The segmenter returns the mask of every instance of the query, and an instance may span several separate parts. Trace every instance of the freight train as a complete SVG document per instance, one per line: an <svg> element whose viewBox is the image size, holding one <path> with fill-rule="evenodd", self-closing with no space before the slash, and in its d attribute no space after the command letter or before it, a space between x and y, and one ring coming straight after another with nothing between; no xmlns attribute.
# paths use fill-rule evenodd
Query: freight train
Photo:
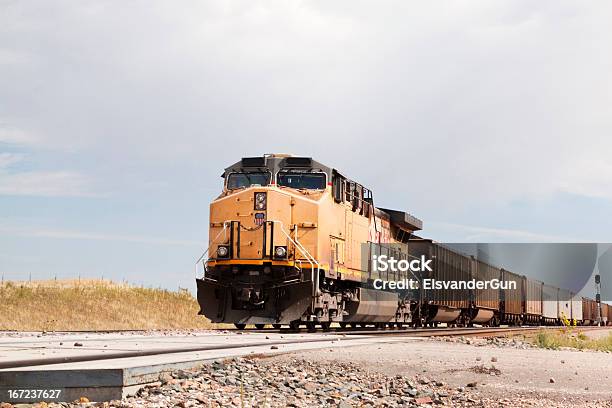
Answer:
<svg viewBox="0 0 612 408"><path fill-rule="evenodd" d="M422 221L403 211L375 207L372 191L335 169L307 157L272 154L245 158L224 170L222 193L210 205L209 246L196 264L201 271L196 278L198 300L202 314L214 322L235 324L240 329L251 323L258 327L287 325L295 329L303 325L311 329L318 325L327 330L334 321L340 325L390 327L436 325L441 322L453 325L552 324L571 321L577 324L594 324L607 321L612 315L612 307L487 263L415 234L422 229ZM373 283L378 280L395 281L414 279L421 282L425 278L442 280L514 282L511 289L427 289L422 285L400 289L377 289ZM373 255L384 255L399 260L430 259L433 263L432 271L417 275L410 271L389 270L382 272L372 266Z"/></svg>

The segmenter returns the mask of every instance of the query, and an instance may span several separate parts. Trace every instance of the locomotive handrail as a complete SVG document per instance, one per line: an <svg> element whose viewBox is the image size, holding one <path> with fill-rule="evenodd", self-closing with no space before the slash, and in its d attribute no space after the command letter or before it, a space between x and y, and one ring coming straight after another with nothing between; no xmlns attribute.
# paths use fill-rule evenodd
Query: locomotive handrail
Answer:
<svg viewBox="0 0 612 408"><path fill-rule="evenodd" d="M320 264L297 239L297 224L295 227L295 239L292 238L289 233L285 230L281 221L277 220L267 220L270 222L280 224L280 230L293 245L299 250L311 267L311 280L314 285L313 291L315 296L320 295L319 280ZM206 268L204 259L208 253L212 245L222 233L226 233L227 226L232 222L230 221L223 221L223 228L209 244L205 251L198 259L195 264L195 270L196 278L198 273L197 269L201 261L203 264L203 270L202 279L205 279ZM301 259L300 262L300 268L301 266Z"/></svg>
<svg viewBox="0 0 612 408"><path fill-rule="evenodd" d="M277 220L267 220L271 222L280 224L280 229L287 238L301 253L311 265L311 280L314 285L314 295L316 296L320 295L319 281L319 276L320 266L319 262L313 257L299 241L297 238L297 225L295 226L296 230L296 235L295 240L284 230L282 222ZM315 273L315 263L316 265L316 276Z"/></svg>
<svg viewBox="0 0 612 408"><path fill-rule="evenodd" d="M301 250L303 254L308 256L312 259L314 263L316 263L318 267L320 267L319 263L316 260L299 241L297 237L298 237L298 225L296 224L294 225L294 229L295 243L300 246L299 247Z"/></svg>
<svg viewBox="0 0 612 408"><path fill-rule="evenodd" d="M283 222L275 220L269 220L272 222L281 224L280 226L281 230L290 241L292 243L299 249L302 254L311 265L313 268L315 263L319 269L320 266L318 262L306 249L299 241L296 235L295 240L291 238L290 234L285 231L283 227Z"/></svg>
<svg viewBox="0 0 612 408"><path fill-rule="evenodd" d="M232 222L230 221L224 221L223 224L223 228L215 237L212 241L210 241L206 249L198 259L195 264L195 274L197 278L197 269L200 262L202 261L209 251L212 245L221 234L226 232L227 224ZM202 279L205 279L206 267L203 262L203 272Z"/></svg>

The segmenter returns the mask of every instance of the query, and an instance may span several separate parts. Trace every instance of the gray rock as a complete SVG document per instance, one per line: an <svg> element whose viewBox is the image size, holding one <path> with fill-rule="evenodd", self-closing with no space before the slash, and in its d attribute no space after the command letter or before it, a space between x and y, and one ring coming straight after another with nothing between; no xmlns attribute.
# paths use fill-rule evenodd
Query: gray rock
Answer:
<svg viewBox="0 0 612 408"><path fill-rule="evenodd" d="M158 378L162 385L168 384L173 378L169 373L163 372L165 373L161 373Z"/></svg>

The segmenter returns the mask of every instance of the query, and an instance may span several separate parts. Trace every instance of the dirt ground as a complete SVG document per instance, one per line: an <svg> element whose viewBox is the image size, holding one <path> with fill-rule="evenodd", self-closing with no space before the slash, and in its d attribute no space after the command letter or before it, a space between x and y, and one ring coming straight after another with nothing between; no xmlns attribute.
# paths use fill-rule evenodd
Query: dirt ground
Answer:
<svg viewBox="0 0 612 408"><path fill-rule="evenodd" d="M469 344L428 339L410 339L404 343L396 344L350 347L308 351L292 354L293 357L314 361L354 362L366 370L378 371L387 375L423 376L432 381L441 381L458 388L469 386L484 406L538 406L589 407L612 406L612 353L569 350L553 350L493 345L476 341ZM287 355L275 358L289 358Z"/></svg>

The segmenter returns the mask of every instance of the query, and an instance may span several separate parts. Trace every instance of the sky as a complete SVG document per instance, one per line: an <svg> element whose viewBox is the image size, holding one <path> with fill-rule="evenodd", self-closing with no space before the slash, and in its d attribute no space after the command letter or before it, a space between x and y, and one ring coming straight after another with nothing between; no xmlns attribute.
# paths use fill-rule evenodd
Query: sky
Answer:
<svg viewBox="0 0 612 408"><path fill-rule="evenodd" d="M612 54L610 50L612 3L604 1L439 1L435 2L295 1L61 1L47 2L0 0L0 272L5 279L100 277L151 286L194 288L194 263L207 243L208 203L221 192L221 170L243 157L282 152L308 156L337 169L373 190L377 206L408 211L424 221L423 236L449 242L611 242L612 223Z"/></svg>

